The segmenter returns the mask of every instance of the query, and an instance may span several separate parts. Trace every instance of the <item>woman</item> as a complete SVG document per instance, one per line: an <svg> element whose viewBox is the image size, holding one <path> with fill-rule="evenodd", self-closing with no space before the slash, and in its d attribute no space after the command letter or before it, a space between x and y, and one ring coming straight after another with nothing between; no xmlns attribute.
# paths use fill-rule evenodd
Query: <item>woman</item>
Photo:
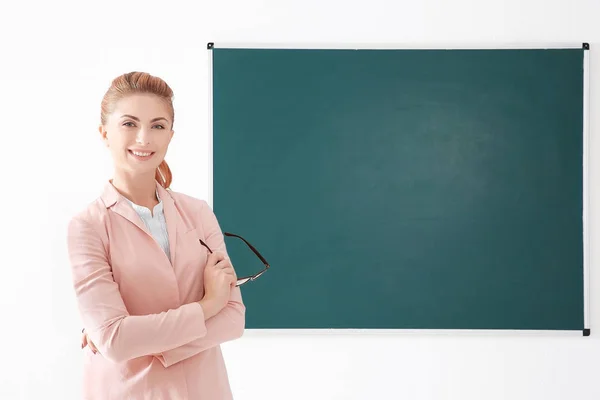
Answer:
<svg viewBox="0 0 600 400"><path fill-rule="evenodd" d="M227 254L223 235L214 213L205 201L170 190L171 171L163 159L173 135L174 114L171 88L162 80L143 72L131 72L115 78L102 100L100 133L114 160L114 175L106 182L103 194L71 219L68 228L68 249L76 298L85 329L84 400L129 399L232 399L231 392L220 344L241 337L245 324L245 310L235 272ZM209 253L199 240L204 241L213 252Z"/></svg>

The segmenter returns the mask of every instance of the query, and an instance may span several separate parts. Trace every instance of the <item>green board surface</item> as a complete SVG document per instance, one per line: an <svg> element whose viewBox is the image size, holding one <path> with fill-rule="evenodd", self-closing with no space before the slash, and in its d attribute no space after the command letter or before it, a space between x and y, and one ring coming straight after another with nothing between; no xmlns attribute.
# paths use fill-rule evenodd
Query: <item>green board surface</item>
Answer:
<svg viewBox="0 0 600 400"><path fill-rule="evenodd" d="M246 328L279 329L493 329L580 330L584 328L583 203L583 141L584 49L411 50L327 49L267 49L213 48L212 53L213 181L213 207L223 230L242 235L264 255L272 268L257 280L241 287L247 308ZM259 271L262 264L249 251L227 238L228 249L239 276Z"/></svg>

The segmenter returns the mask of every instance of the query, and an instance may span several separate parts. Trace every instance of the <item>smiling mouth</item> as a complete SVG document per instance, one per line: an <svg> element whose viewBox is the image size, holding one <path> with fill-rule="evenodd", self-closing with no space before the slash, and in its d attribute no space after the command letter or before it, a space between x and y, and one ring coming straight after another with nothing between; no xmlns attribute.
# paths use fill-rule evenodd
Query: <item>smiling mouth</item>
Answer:
<svg viewBox="0 0 600 400"><path fill-rule="evenodd" d="M154 152L147 152L135 151L128 149L128 153L132 155L136 158L141 159L147 159L151 157L156 153Z"/></svg>

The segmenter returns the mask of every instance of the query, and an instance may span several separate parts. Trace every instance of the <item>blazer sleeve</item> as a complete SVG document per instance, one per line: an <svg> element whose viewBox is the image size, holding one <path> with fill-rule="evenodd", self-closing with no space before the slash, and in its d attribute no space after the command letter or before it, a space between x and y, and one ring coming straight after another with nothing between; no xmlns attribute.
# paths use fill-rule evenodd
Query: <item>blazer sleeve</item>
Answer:
<svg viewBox="0 0 600 400"><path fill-rule="evenodd" d="M242 336L245 328L245 306L242 300L241 292L239 287L232 288L230 298L226 306L217 314L206 321L206 334L198 339L169 350L163 351L155 355L164 366L168 367L181 361L196 355L207 349L238 338ZM224 238L215 214L205 201L201 200L202 204L202 208L200 214L207 245L214 251L227 254Z"/></svg>
<svg viewBox="0 0 600 400"><path fill-rule="evenodd" d="M121 362L142 356L151 355L174 348L205 336L207 332L203 309L199 303L191 303L156 314L137 316L129 315L119 291L118 284L114 281L106 250L101 237L89 221L80 215L71 219L68 225L68 254L71 266L72 280L75 291L76 300L85 328L93 343L104 357L115 362Z"/></svg>

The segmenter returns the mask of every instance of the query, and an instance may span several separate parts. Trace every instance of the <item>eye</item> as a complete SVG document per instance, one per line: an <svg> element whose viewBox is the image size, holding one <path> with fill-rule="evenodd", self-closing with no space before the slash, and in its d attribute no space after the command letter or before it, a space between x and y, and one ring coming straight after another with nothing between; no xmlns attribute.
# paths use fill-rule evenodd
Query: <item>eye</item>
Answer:
<svg viewBox="0 0 600 400"><path fill-rule="evenodd" d="M155 125L156 127L160 127L160 129L165 129L163 125Z"/></svg>
<svg viewBox="0 0 600 400"><path fill-rule="evenodd" d="M134 126L133 123L131 122L126 122L122 125L125 126ZM126 125L128 124L132 124L133 125Z"/></svg>

